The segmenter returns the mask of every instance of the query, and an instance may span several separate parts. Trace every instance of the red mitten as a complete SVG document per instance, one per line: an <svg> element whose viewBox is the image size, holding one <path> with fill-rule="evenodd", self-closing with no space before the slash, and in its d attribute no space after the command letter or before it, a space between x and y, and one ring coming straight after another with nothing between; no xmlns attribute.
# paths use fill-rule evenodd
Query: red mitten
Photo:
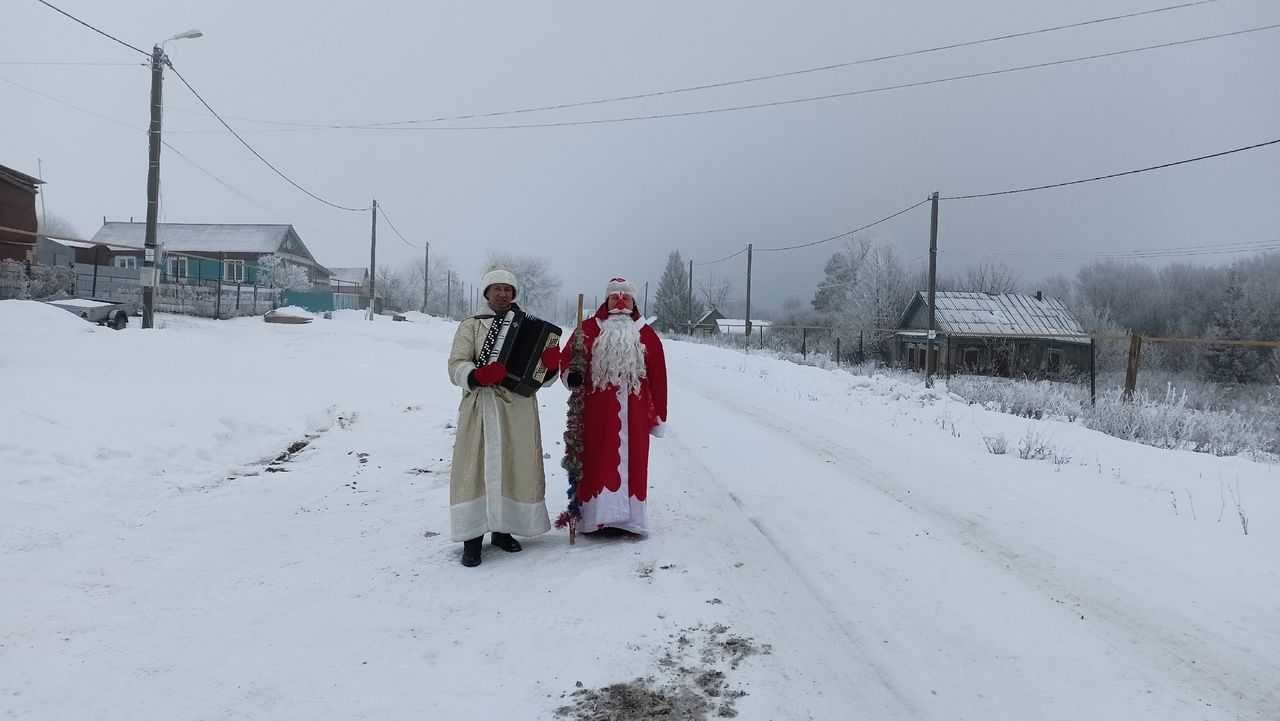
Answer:
<svg viewBox="0 0 1280 721"><path fill-rule="evenodd" d="M552 372L558 372L561 360L561 352L557 346L548 346L542 353L540 357L540 361L546 368Z"/></svg>
<svg viewBox="0 0 1280 721"><path fill-rule="evenodd" d="M506 378L507 372L503 364L496 361L477 368L474 372L476 384L480 386L491 386Z"/></svg>

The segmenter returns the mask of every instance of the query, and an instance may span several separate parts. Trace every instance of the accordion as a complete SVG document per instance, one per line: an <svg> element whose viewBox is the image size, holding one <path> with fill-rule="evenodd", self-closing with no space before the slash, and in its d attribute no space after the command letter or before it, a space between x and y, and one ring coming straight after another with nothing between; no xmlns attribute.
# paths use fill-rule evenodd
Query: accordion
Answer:
<svg viewBox="0 0 1280 721"><path fill-rule="evenodd" d="M557 346L562 332L560 327L512 307L506 313L495 316L481 348L480 363L501 362L507 371L507 376L497 384L523 397L529 397L542 387L550 370L542 364L540 357L545 348Z"/></svg>

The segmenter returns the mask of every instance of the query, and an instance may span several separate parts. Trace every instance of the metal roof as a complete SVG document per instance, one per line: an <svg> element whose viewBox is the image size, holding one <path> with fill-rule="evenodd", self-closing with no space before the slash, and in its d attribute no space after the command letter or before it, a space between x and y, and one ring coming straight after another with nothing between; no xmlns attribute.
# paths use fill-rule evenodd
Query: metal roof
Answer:
<svg viewBox="0 0 1280 721"><path fill-rule="evenodd" d="M3 165L0 165L0 179L24 189L30 192L36 192L38 185L43 184L44 181Z"/></svg>
<svg viewBox="0 0 1280 721"><path fill-rule="evenodd" d="M729 319L719 318L715 322L720 332L727 334L744 334L746 329L746 319ZM772 321L762 320L751 320L752 330L759 328L767 328L772 325Z"/></svg>
<svg viewBox="0 0 1280 721"><path fill-rule="evenodd" d="M361 284L368 280L368 267L342 267L340 268L330 268L331 278L334 279L356 284Z"/></svg>
<svg viewBox="0 0 1280 721"><path fill-rule="evenodd" d="M982 336L1002 336L1006 335L1060 337L1065 336L1080 336L1080 340L1087 340L1086 333L1062 300L1048 296L1015 293L993 294L970 292L936 292L935 297L935 320L938 330L943 333ZM918 291L916 301L922 306L927 307L927 295Z"/></svg>
<svg viewBox="0 0 1280 721"><path fill-rule="evenodd" d="M287 224L196 224L162 223L157 225L157 240L167 252L220 252L269 254L278 251L293 227ZM105 244L142 248L145 240L145 223L108 222L93 236L92 243Z"/></svg>

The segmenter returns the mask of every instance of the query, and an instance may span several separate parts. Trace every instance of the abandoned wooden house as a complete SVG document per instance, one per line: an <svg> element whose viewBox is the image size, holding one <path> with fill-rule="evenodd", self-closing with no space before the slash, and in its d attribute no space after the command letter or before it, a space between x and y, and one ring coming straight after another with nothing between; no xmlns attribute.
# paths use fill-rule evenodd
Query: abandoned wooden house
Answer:
<svg viewBox="0 0 1280 721"><path fill-rule="evenodd" d="M1064 378L1089 370L1090 339L1074 316L1062 301L1042 294L959 292L936 292L935 297L935 358L933 372L947 375L965 373L1034 378ZM893 362L914 369L923 369L926 361L928 317L927 294L921 291L913 297L900 319L893 346Z"/></svg>

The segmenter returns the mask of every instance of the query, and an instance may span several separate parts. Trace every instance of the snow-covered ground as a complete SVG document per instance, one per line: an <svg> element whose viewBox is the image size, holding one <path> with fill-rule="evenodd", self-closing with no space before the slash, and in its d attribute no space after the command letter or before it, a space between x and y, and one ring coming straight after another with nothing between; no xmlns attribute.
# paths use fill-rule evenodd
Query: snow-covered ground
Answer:
<svg viewBox="0 0 1280 721"><path fill-rule="evenodd" d="M667 341L672 390L669 429L651 453L651 538L568 540L562 531L524 540L525 551L512 556L486 545L481 567L464 569L448 536L447 485L458 389L448 384L444 358L456 323L413 314L407 323L350 312L302 325L160 316L157 330L100 328L42 303L2 301L0 313L0 717L40 719L643 719L656 718L1082 720L1276 719L1280 705L1280 467L1136 445L1069 424L992 413L902 379L856 376L708 346ZM550 508L562 509L564 477L559 465L566 392L557 386L540 393ZM1002 435L1009 453L987 450Z"/></svg>

